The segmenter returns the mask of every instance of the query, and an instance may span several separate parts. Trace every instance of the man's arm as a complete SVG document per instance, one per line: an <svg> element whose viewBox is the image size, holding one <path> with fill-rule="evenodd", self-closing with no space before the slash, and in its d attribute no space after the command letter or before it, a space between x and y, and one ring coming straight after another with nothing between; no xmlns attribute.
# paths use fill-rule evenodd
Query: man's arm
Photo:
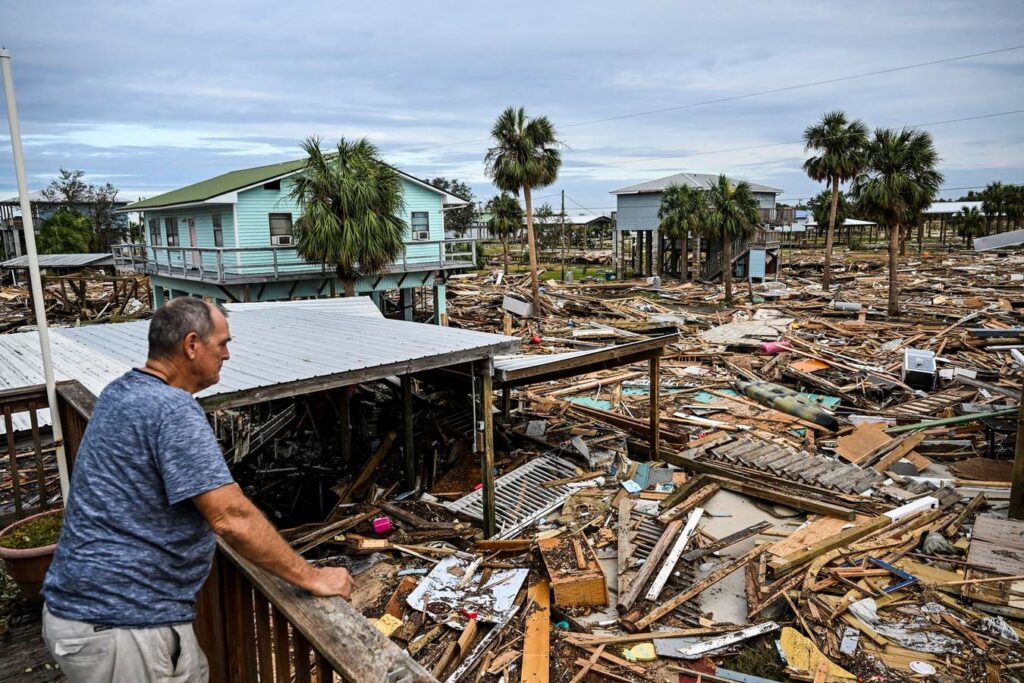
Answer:
<svg viewBox="0 0 1024 683"><path fill-rule="evenodd" d="M294 551L268 520L242 492L237 484L232 483L201 494L192 499L215 533L249 561L277 576L318 596L328 596L339 595L347 600L351 597L352 583L349 573L343 568L315 568Z"/></svg>

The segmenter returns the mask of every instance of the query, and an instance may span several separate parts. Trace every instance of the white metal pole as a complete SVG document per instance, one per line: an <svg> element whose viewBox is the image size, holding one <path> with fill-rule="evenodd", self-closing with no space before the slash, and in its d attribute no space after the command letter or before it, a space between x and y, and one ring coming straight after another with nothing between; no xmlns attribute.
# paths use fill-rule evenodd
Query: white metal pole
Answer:
<svg viewBox="0 0 1024 683"><path fill-rule="evenodd" d="M29 267L30 283L41 351L47 398L51 416L52 432L55 443L60 485L63 501L67 504L69 483L60 417L57 407L55 384L44 300L33 226L15 98L10 53L6 48L0 47L0 63L11 136L11 142L22 215L22 221Z"/></svg>

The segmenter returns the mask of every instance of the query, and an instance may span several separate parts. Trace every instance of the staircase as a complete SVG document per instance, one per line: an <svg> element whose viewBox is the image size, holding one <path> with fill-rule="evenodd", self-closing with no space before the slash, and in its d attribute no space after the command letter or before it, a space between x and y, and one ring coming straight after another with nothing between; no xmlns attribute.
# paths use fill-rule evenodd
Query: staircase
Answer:
<svg viewBox="0 0 1024 683"><path fill-rule="evenodd" d="M723 253L721 249L713 254L709 254L708 259L702 264L701 279L706 281L718 278L722 272ZM732 241L732 264L734 264L749 251L749 245L747 239L740 238Z"/></svg>

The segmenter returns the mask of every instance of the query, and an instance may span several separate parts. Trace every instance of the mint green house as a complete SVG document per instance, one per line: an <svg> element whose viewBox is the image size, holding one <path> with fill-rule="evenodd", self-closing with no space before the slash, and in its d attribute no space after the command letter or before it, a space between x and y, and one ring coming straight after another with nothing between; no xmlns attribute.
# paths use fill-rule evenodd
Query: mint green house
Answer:
<svg viewBox="0 0 1024 683"><path fill-rule="evenodd" d="M126 244L114 246L115 265L119 270L146 273L151 277L154 303L158 307L168 296L202 296L218 302L257 302L343 295L346 285L332 268L303 260L296 252L290 230L301 212L290 195L291 179L304 166L304 159L234 171L126 206L121 211L141 213L146 235L145 244ZM414 288L433 287L435 322L445 324L445 284L449 273L472 266L475 254L472 241L444 239L444 211L466 205L467 201L400 171L407 228L404 254L384 272L363 275L353 283L355 294L369 294L380 306L383 292L397 289L404 318L411 319Z"/></svg>

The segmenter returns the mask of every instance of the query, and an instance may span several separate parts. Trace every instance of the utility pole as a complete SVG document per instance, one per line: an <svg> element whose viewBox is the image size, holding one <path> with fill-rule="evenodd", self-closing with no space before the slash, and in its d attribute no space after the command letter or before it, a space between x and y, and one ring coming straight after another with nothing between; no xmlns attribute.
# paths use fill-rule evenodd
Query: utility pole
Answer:
<svg viewBox="0 0 1024 683"><path fill-rule="evenodd" d="M0 66L10 130L16 178L20 199L23 229L29 266L30 285L39 340L48 405L50 410L52 435L54 440L60 485L63 502L67 506L69 490L69 481L60 416L58 409L43 291L42 287L32 214L26 177L23 152L16 106L10 53L6 48L0 47ZM15 458L13 451L9 457Z"/></svg>
<svg viewBox="0 0 1024 683"><path fill-rule="evenodd" d="M1014 464L1013 468L1008 517L1012 519L1024 520L1024 389L1022 389L1021 397L1019 401ZM1017 349L1010 352L1019 365L1024 366L1024 356Z"/></svg>
<svg viewBox="0 0 1024 683"><path fill-rule="evenodd" d="M566 254L565 219L565 193L563 189L561 192L561 272L561 279L564 283L566 270L565 266Z"/></svg>

